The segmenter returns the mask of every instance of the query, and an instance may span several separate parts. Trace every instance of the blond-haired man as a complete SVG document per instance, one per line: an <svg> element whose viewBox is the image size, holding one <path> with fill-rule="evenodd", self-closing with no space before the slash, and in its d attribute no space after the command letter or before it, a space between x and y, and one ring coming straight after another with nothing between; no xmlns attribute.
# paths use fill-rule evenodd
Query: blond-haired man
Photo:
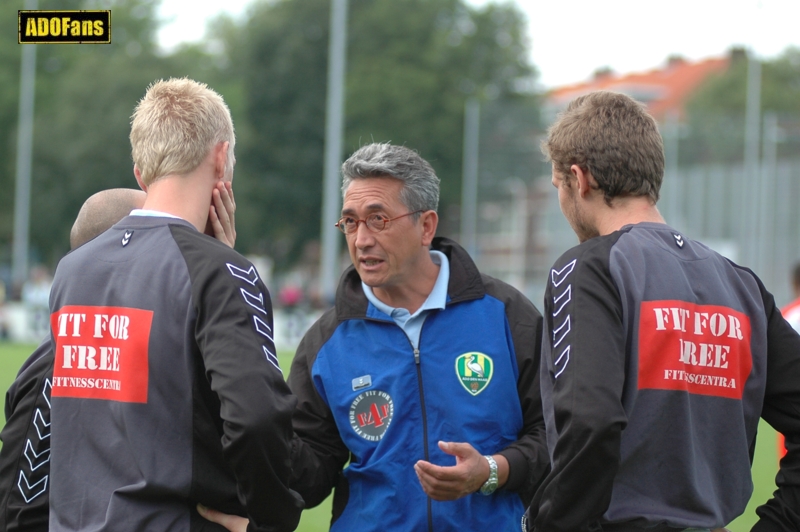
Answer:
<svg viewBox="0 0 800 532"><path fill-rule="evenodd" d="M51 300L52 341L56 351L52 388L52 447L51 530L202 530L211 526L195 512L196 503L228 508L229 512L248 516L253 530L288 531L296 527L302 505L300 497L288 488L291 417L295 404L279 370L272 337L272 316L269 295L252 264L227 246L201 233L215 217L212 202L233 177L234 135L230 113L221 96L204 85L187 79L173 79L152 84L134 111L130 135L136 180L146 193L144 206L102 235L69 255L58 265Z"/></svg>
<svg viewBox="0 0 800 532"><path fill-rule="evenodd" d="M9 532L47 532L49 520L50 433L48 426L51 420L50 401L54 356L49 332L47 337L23 364L6 394L5 409L6 422L0 434L3 445L0 449L0 529ZM70 232L70 248L74 249L97 237L125 217L133 210L142 208L146 195L142 190L121 188L98 191L86 200L80 210ZM232 191L228 185L219 187L219 194L215 194L214 215L210 228L217 239L232 248L235 241L235 204Z"/></svg>

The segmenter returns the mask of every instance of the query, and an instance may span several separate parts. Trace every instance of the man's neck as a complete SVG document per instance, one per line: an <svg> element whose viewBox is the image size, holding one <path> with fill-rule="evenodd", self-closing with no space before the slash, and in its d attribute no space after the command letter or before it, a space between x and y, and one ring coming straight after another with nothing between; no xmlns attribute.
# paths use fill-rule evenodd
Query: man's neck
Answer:
<svg viewBox="0 0 800 532"><path fill-rule="evenodd" d="M598 212L596 228L601 236L609 234L620 229L626 225L639 224L637 223L648 222L664 224L666 223L655 205L646 197L639 196L637 197L631 197L615 198L611 207L606 206Z"/></svg>
<svg viewBox="0 0 800 532"><path fill-rule="evenodd" d="M375 296L384 303L394 308L403 308L414 314L425 302L432 291L438 277L440 266L431 260L430 253L426 251L425 256L420 258L418 267L414 269L414 276L401 285L387 288L377 287L372 289Z"/></svg>
<svg viewBox="0 0 800 532"><path fill-rule="evenodd" d="M187 221L200 231L204 230L208 219L209 209L211 202L211 186L204 186L204 178L199 175L187 174L189 175L168 175L157 180L147 187L147 196L142 209L154 210L177 216Z"/></svg>

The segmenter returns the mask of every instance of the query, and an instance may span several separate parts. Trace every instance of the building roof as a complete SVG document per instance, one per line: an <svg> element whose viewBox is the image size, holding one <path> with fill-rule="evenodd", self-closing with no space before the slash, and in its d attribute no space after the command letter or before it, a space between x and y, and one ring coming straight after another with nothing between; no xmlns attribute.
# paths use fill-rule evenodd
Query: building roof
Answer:
<svg viewBox="0 0 800 532"><path fill-rule="evenodd" d="M697 62L690 62L680 58L670 58L665 67L644 72L619 75L609 72L598 72L592 80L582 83L557 88L549 92L546 98L547 104L554 112L563 109L572 100L581 95L598 90L609 90L624 93L646 104L650 113L658 120L663 120L670 110L675 110L679 117L683 115L684 105L695 89L712 74L723 72L731 62L729 57L705 59Z"/></svg>

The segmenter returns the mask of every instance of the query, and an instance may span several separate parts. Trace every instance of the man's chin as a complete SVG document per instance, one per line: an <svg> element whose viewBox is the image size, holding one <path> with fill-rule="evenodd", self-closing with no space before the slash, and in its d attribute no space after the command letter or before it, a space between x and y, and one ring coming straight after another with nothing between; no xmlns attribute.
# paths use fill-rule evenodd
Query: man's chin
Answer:
<svg viewBox="0 0 800 532"><path fill-rule="evenodd" d="M381 283L382 279L381 275L373 270L367 270L360 268L357 269L362 282L371 288L379 287Z"/></svg>

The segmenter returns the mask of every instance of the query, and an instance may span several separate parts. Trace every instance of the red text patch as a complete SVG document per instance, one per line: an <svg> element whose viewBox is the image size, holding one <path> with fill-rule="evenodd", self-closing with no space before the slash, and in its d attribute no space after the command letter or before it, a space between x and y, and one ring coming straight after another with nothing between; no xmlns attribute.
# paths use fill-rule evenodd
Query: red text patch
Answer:
<svg viewBox="0 0 800 532"><path fill-rule="evenodd" d="M698 305L682 301L667 300L643 302L640 307L638 388L645 389L682 390L695 394L741 399L745 381L749 375L752 367L750 340L751 331L749 318L745 314L726 307L710 305Z"/></svg>
<svg viewBox="0 0 800 532"><path fill-rule="evenodd" d="M51 315L51 325L55 340L55 358L52 388L52 396L110 400L123 402L146 403L148 388L148 349L153 311L120 307L66 306Z"/></svg>

